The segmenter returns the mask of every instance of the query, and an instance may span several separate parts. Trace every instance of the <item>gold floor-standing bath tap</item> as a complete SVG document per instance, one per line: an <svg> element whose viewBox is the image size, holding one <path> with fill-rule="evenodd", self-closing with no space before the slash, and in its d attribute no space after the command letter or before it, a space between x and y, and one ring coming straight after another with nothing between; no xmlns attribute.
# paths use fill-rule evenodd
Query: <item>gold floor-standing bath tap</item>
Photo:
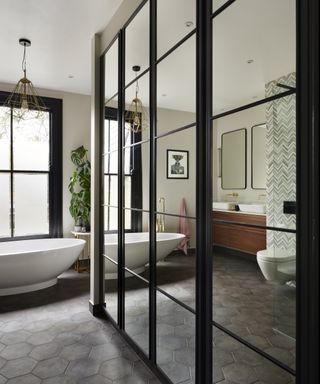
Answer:
<svg viewBox="0 0 320 384"><path fill-rule="evenodd" d="M157 232L164 232L165 230L165 221L164 217L165 209L165 199L164 197L160 197L158 201L159 208L159 212L163 213L160 215L159 216L156 221L156 228Z"/></svg>

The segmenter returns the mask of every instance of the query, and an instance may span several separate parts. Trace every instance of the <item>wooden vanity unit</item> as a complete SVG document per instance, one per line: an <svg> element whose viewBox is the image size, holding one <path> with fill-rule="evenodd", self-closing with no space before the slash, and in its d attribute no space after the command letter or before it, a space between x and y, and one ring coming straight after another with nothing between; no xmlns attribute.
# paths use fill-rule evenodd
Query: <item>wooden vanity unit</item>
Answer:
<svg viewBox="0 0 320 384"><path fill-rule="evenodd" d="M260 250L266 249L266 229L260 228L242 226L217 222L218 221L234 222L264 226L266 225L266 215L251 214L229 211L212 211L213 225L213 241L214 245L239 251L254 255Z"/></svg>

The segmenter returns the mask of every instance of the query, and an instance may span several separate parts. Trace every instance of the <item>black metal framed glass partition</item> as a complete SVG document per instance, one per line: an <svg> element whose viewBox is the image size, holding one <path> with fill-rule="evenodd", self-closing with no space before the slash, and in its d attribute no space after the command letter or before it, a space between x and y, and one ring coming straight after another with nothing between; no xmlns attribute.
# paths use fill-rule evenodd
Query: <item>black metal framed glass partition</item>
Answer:
<svg viewBox="0 0 320 384"><path fill-rule="evenodd" d="M105 223L101 236L106 288L104 312L164 383L267 383L292 384L296 382L296 343L301 325L296 322L297 292L299 288L299 242L302 234L297 213L300 168L302 163L298 139L300 132L296 117L298 76L296 38L296 1L244 0L215 1L209 0L148 0L144 1L121 30L102 56L103 116L108 108L112 108L113 117L102 124L104 148L101 161L104 167L103 204L100 211ZM228 166L233 171L240 156L243 164L241 186L222 188L219 159L223 136L230 132L246 132L247 154L236 157L239 150L236 140L230 143ZM253 127L265 124L264 143L254 148ZM258 188L251 183L253 169L260 169L262 187ZM256 158L264 159L258 167L253 164Z"/></svg>

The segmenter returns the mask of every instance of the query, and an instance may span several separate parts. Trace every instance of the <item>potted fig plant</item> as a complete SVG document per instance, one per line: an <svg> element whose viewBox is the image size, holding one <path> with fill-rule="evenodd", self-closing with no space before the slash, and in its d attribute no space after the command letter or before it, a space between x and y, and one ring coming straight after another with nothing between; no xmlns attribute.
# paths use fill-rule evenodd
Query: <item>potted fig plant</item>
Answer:
<svg viewBox="0 0 320 384"><path fill-rule="evenodd" d="M76 168L72 175L68 186L71 196L69 211L75 222L74 231L90 231L90 189L91 169L91 165L87 155L88 150L81 146L71 152L71 160Z"/></svg>

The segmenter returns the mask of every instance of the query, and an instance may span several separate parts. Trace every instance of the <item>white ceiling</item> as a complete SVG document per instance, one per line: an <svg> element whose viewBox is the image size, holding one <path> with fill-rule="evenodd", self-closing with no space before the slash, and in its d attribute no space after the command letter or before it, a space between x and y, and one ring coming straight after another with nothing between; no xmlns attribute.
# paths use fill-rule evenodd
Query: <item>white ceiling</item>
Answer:
<svg viewBox="0 0 320 384"><path fill-rule="evenodd" d="M28 76L36 87L86 94L90 94L91 88L91 39L94 34L103 30L123 0L0 0L0 82L16 83L21 76L21 64L23 49L18 42L19 38L24 37L30 39L32 43L31 47L27 49L27 64ZM73 80L67 77L73 75Z"/></svg>
<svg viewBox="0 0 320 384"><path fill-rule="evenodd" d="M295 70L295 0L237 0L226 10L215 18L213 24L213 76L214 114L264 98L265 84ZM195 40L193 36L158 65L158 107L195 112ZM185 22L190 20L195 24L195 0L160 0L158 4L158 51L159 57L195 27L187 28ZM144 71L148 66L149 49L148 34L148 10L146 5L128 27L126 50L126 83L132 76L132 66L138 64ZM107 98L113 95L117 86L115 73L116 63L116 50L113 50L114 58L107 56L108 62L106 80ZM139 96L145 105L148 105L148 73L145 79L141 79ZM126 102L129 104L134 94L134 89L126 94ZM226 0L213 0L214 9L223 4ZM246 63L252 59L253 63Z"/></svg>

